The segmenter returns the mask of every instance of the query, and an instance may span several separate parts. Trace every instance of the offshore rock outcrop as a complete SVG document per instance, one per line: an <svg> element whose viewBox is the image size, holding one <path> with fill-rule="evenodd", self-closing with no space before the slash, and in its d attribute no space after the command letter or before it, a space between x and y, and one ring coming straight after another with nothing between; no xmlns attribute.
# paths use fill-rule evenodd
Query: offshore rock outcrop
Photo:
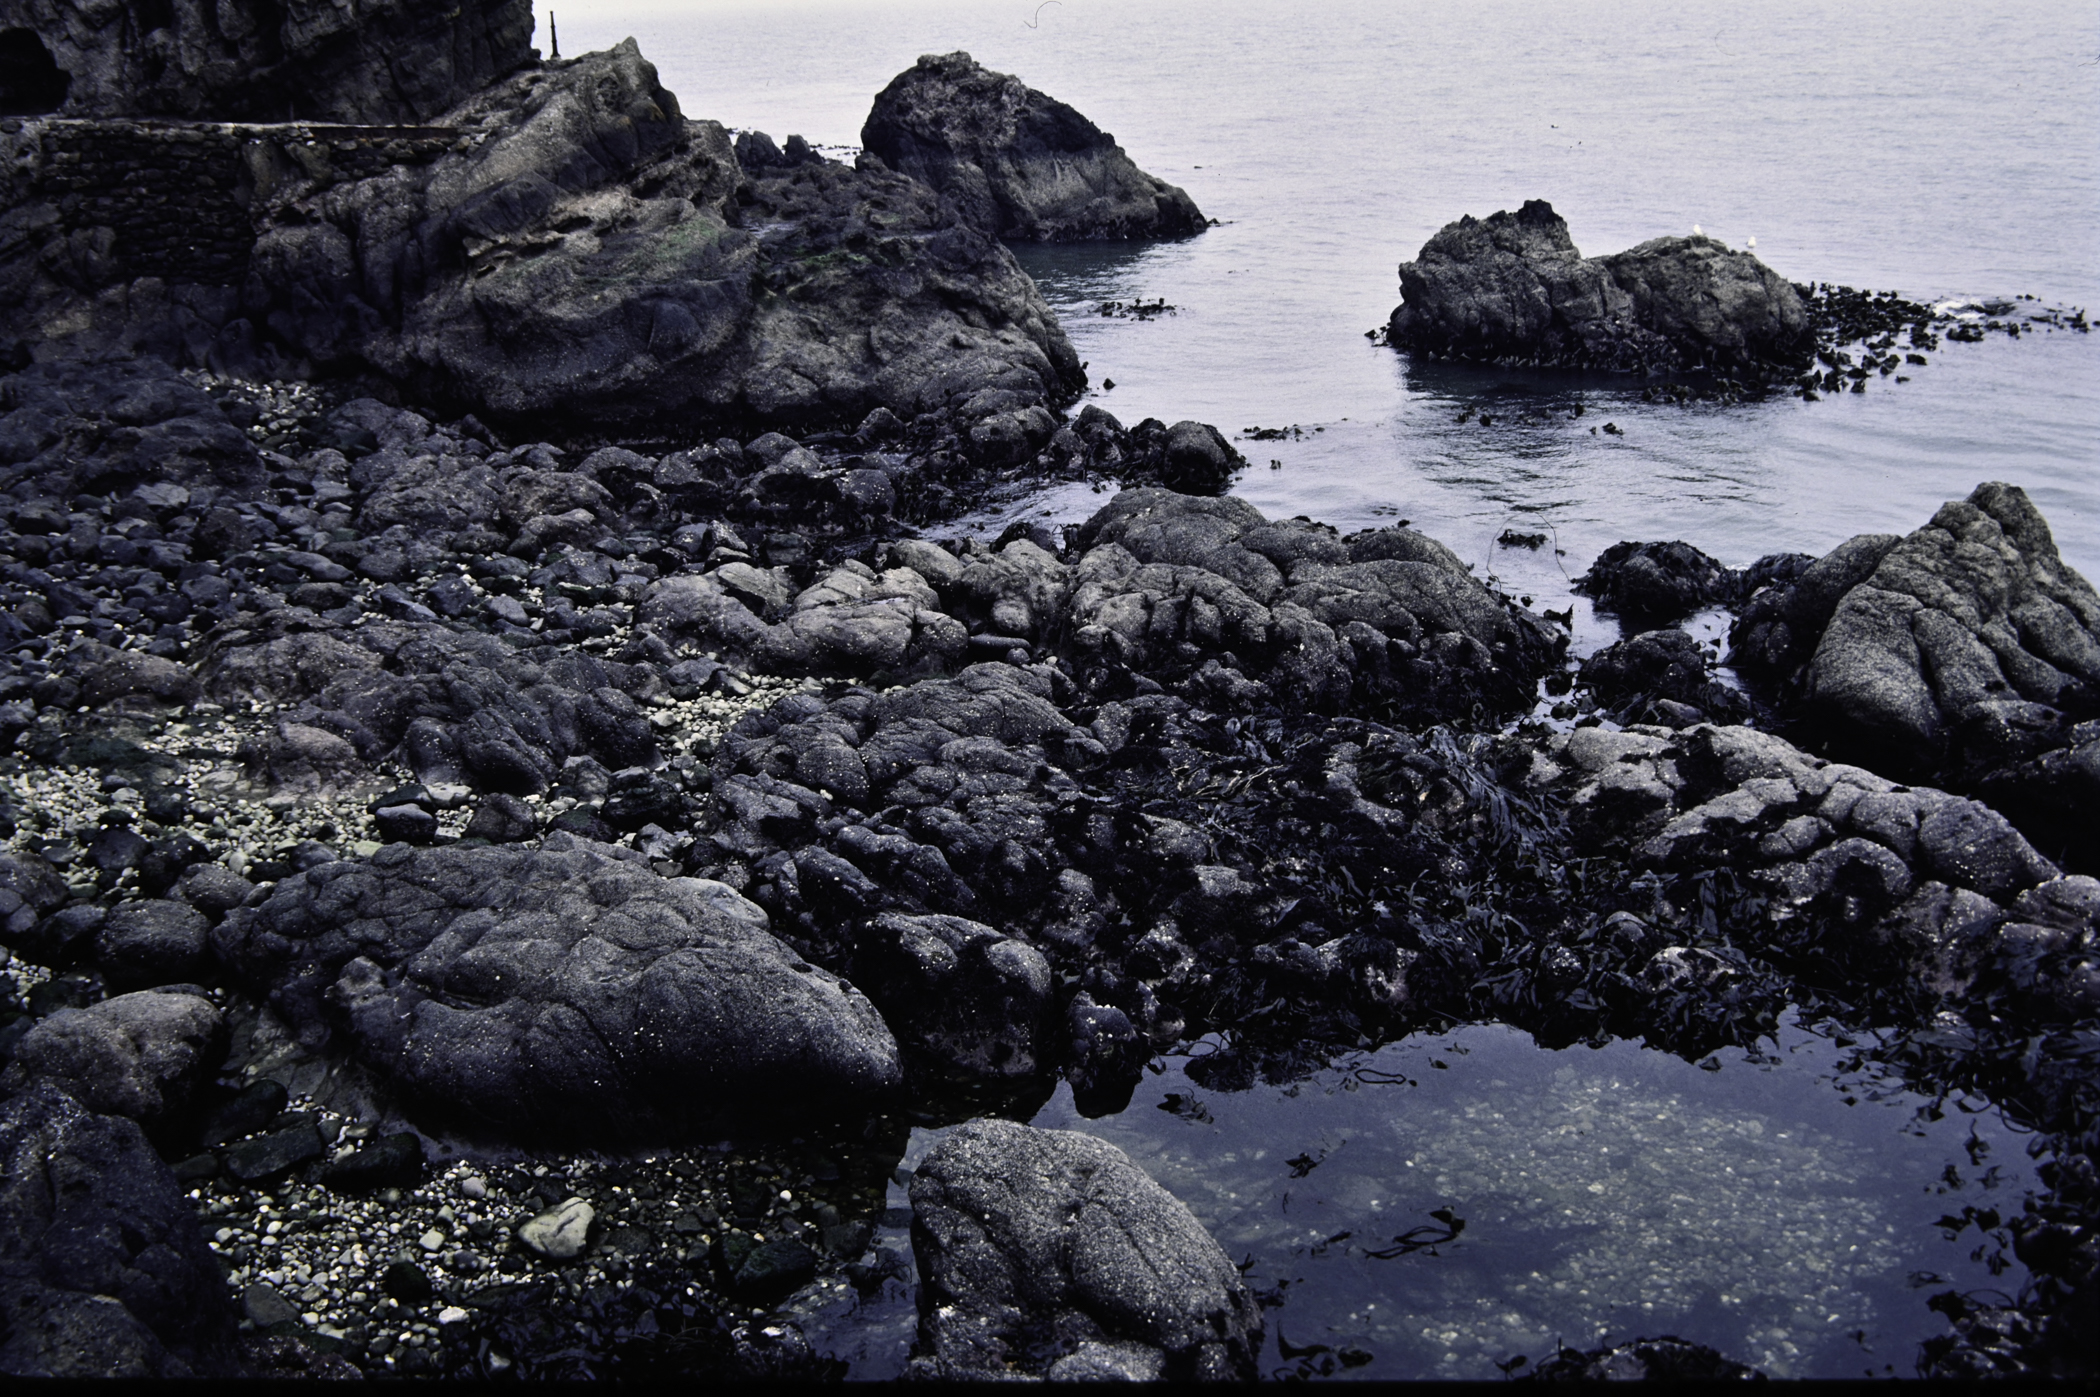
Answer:
<svg viewBox="0 0 2100 1397"><path fill-rule="evenodd" d="M17 100L7 116L55 111L67 117L153 116L264 121L299 119L351 124L411 124L430 120L489 83L531 61L534 15L531 0L467 0L447 7L409 0L361 0L354 6L327 0L218 0L216 4L0 0L0 30L32 34L60 79L61 103L33 106Z"/></svg>
<svg viewBox="0 0 2100 1397"><path fill-rule="evenodd" d="M1074 109L1006 75L987 70L964 52L923 56L879 93L860 136L873 161L928 185L949 200L967 225L990 237L1039 242L1182 237L1200 231L1208 223L1186 192L1138 169L1115 140Z"/></svg>
<svg viewBox="0 0 2100 1397"><path fill-rule="evenodd" d="M1388 343L1433 357L1491 363L1662 373L1702 370L1743 381L1791 377L1807 367L1816 347L1808 309L1795 287L1752 256L1702 236L1658 238L1609 257L1583 258L1550 203L1531 199L1514 214L1502 210L1481 221L1469 215L1443 227L1399 272L1404 300L1388 320Z"/></svg>

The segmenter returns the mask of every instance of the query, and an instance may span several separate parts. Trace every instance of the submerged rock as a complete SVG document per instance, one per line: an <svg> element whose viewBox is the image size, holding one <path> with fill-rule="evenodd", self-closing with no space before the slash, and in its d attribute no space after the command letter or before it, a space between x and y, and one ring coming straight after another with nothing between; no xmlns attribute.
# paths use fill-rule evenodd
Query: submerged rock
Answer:
<svg viewBox="0 0 2100 1397"><path fill-rule="evenodd" d="M1039 242L1180 237L1202 230L1207 222L1187 193L1140 170L1110 136L1069 106L1024 85L1018 78L986 70L965 52L923 56L879 93L860 136L866 151L883 165L928 185L952 203L967 225L990 237Z"/></svg>
<svg viewBox="0 0 2100 1397"><path fill-rule="evenodd" d="M1583 259L1563 220L1544 200L1530 200L1514 214L1502 210L1481 221L1468 215L1442 228L1400 272L1403 301L1390 316L1388 338L1395 346L1442 358L1501 363L1655 372L1705 369L1731 376L1757 378L1791 374L1806 366L1815 346L1808 311L1795 287L1750 255L1703 236L1658 238L1613 256Z"/></svg>
<svg viewBox="0 0 2100 1397"><path fill-rule="evenodd" d="M658 877L639 856L556 833L536 849L493 847L418 851L391 845L368 863L334 862L282 882L266 901L231 914L214 935L221 956L311 1043L335 1042L432 1107L458 1111L524 1136L647 1133L743 1119L805 1117L868 1107L899 1080L895 1042L871 1003L835 976L808 965L766 931L764 913L718 883Z"/></svg>
<svg viewBox="0 0 2100 1397"><path fill-rule="evenodd" d="M958 1379L1030 1375L1060 1380L1094 1376L1251 1380L1262 1329L1261 1313L1230 1260L1183 1205L1112 1145L1093 1137L985 1118L957 1128L920 1164L911 1186L913 1244L920 1270L921 1356L914 1364L925 1376Z"/></svg>

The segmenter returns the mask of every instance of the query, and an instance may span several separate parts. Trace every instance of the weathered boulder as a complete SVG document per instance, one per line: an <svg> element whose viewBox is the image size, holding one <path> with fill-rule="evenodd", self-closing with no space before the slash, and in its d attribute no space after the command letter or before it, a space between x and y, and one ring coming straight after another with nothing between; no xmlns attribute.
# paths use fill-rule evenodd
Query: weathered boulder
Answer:
<svg viewBox="0 0 2100 1397"><path fill-rule="evenodd" d="M40 1080L0 1106L0 1299L8 1320L0 1341L0 1374L46 1378L231 1376L234 1320L232 1300L183 1191L134 1121L92 1112L55 1084Z"/></svg>
<svg viewBox="0 0 2100 1397"><path fill-rule="evenodd" d="M1400 272L1403 301L1388 321L1390 343L1437 358L1628 371L1707 369L1735 376L1764 377L1803 367L1814 346L1807 309L1795 287L1752 256L1702 236L1658 238L1613 256L1584 259L1571 241L1565 221L1544 200L1529 200L1514 214L1502 210L1481 221L1469 215L1442 228Z"/></svg>
<svg viewBox="0 0 2100 1397"><path fill-rule="evenodd" d="M866 1107L898 1082L896 1042L868 999L835 976L808 965L766 931L764 913L719 883L658 877L640 856L557 833L538 848L492 847L422 850L390 845L369 862L334 861L285 881L261 904L233 912L214 934L221 956L309 1042L336 1044L435 1108L463 1112L517 1134L572 1136L590 1131L645 1132L772 1115L811 1116Z"/></svg>
<svg viewBox="0 0 2100 1397"><path fill-rule="evenodd" d="M39 1021L20 1039L0 1087L13 1094L33 1079L51 1080L94 1112L128 1117L151 1127L185 1109L197 1089L215 1073L229 1038L223 1015L204 995L186 991L135 991L82 1008L63 1009Z"/></svg>
<svg viewBox="0 0 2100 1397"><path fill-rule="evenodd" d="M1965 755L1963 726L2010 708L2046 708L2074 723L2100 714L2100 598L2086 579L2062 563L2045 520L2019 487L1991 482L1939 510L1931 522L1886 551L1868 576L1839 600L1809 663L1802 696L1812 712L1851 750L1896 772L1923 776L1943 772ZM2020 755L1985 751L1970 759Z"/></svg>
<svg viewBox="0 0 2100 1397"><path fill-rule="evenodd" d="M282 121L292 119L359 124L412 124L430 121L480 87L530 61L534 16L529 0L474 0L436 9L404 0L367 0L354 7L317 0L229 0L210 9L193 5L109 5L66 0L0 0L0 30L30 30L63 77L63 103L22 110L57 111L68 117L165 116L212 120Z"/></svg>
<svg viewBox="0 0 2100 1397"><path fill-rule="evenodd" d="M922 1284L919 1370L926 1376L963 1379L1028 1375L1064 1379L1110 1372L1126 1377L1251 1380L1262 1329L1260 1312L1232 1263L1186 1208L1112 1145L1090 1136L984 1119L956 1128L921 1164L911 1183L914 1246Z"/></svg>
<svg viewBox="0 0 2100 1397"><path fill-rule="evenodd" d="M1561 645L1540 622L1487 590L1446 548L1406 529L1371 530L1344 539L1327 527L1296 521L1270 522L1239 498L1209 499L1149 489L1125 490L1082 527L1064 622L1067 647L1085 670L1106 674L1128 670L1196 684L1222 703L1245 703L1264 694L1330 711L1355 692L1385 698L1425 715L1529 704L1539 674Z"/></svg>
<svg viewBox="0 0 2100 1397"><path fill-rule="evenodd" d="M116 363L58 363L33 365L8 379L8 412L0 416L0 486L12 487L24 479L61 498L88 491L122 495L141 484L259 488L265 473L255 445L217 404L161 361L147 359Z"/></svg>
<svg viewBox="0 0 2100 1397"><path fill-rule="evenodd" d="M1043 1071L1047 1064L1037 1038L1044 1028L1052 990L1052 973L1044 955L1024 940L1002 935L991 927L954 916L914 916L892 913L876 917L869 925L854 958L880 976L870 982L871 992L908 1043L938 1066L972 1080L1027 1079Z"/></svg>
<svg viewBox="0 0 2100 1397"><path fill-rule="evenodd" d="M343 631L348 640L306 631L271 641L240 632L198 658L208 693L231 700L252 697L289 705L277 737L253 755L263 773L287 780L292 790L306 788L316 761L337 782L353 779L358 768L329 737L340 739L358 761L370 763L396 753L424 782L465 783L480 791L530 795L546 791L570 756L592 755L611 770L658 762L657 739L632 695L652 681L646 670L568 648L541 655L519 651L493 636L448 627L432 620L375 621Z"/></svg>
<svg viewBox="0 0 2100 1397"><path fill-rule="evenodd" d="M150 899L123 903L112 910L95 937L95 956L107 983L118 989L140 989L198 979L208 967L210 924L206 915L186 902L170 899Z"/></svg>
<svg viewBox="0 0 2100 1397"><path fill-rule="evenodd" d="M878 94L860 136L866 151L883 165L932 187L952 203L967 225L990 237L1039 242L1180 237L1202 230L1207 222L1187 193L1139 170L1113 138L1072 108L1004 74L988 71L964 52L923 56Z"/></svg>

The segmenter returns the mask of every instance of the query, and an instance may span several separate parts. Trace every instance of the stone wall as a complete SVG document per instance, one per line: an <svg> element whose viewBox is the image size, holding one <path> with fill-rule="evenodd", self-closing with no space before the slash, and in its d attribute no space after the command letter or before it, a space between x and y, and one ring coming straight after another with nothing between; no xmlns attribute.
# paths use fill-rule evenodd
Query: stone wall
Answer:
<svg viewBox="0 0 2100 1397"><path fill-rule="evenodd" d="M65 236L87 239L88 290L140 277L236 288L245 276L255 237L255 216L280 187L368 178L394 166L425 164L458 145L461 135L450 128L329 126L300 123L274 125L49 119L0 121L0 137L17 199L39 201L51 210Z"/></svg>

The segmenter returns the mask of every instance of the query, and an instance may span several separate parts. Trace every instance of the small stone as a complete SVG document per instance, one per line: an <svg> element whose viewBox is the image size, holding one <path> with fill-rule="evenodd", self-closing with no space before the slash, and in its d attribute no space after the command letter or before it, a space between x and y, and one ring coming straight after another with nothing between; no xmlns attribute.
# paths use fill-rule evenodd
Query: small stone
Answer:
<svg viewBox="0 0 2100 1397"><path fill-rule="evenodd" d="M241 1142L226 1150L225 1163L228 1172L244 1182L255 1183L274 1178L326 1153L326 1147L317 1128L310 1121Z"/></svg>
<svg viewBox="0 0 2100 1397"><path fill-rule="evenodd" d="M477 1200L487 1197L488 1187L485 1181L478 1176L468 1175L459 1182L459 1192L466 1198Z"/></svg>
<svg viewBox="0 0 2100 1397"><path fill-rule="evenodd" d="M248 1286L242 1294L242 1303L245 1316L259 1328L267 1328L274 1325L299 1322L299 1312L280 1292L266 1282L257 1282Z"/></svg>
<svg viewBox="0 0 2100 1397"><path fill-rule="evenodd" d="M433 1289L427 1274L413 1262L405 1259L391 1263L383 1274L381 1285L388 1296L403 1304L420 1304L431 1298Z"/></svg>
<svg viewBox="0 0 2100 1397"><path fill-rule="evenodd" d="M437 1320L439 1325L451 1325L467 1320L470 1316L470 1311L458 1306L447 1306L438 1313Z"/></svg>
<svg viewBox="0 0 2100 1397"><path fill-rule="evenodd" d="M441 1249L446 1239L446 1234L441 1230L434 1227L425 1231L419 1239L419 1244L425 1252L434 1253Z"/></svg>
<svg viewBox="0 0 2100 1397"><path fill-rule="evenodd" d="M422 845L434 841L438 832L438 823L435 815L418 805L403 804L382 807L374 813L373 819L381 838L388 843L399 842Z"/></svg>
<svg viewBox="0 0 2100 1397"><path fill-rule="evenodd" d="M520 1243L539 1255L551 1260L565 1261L574 1259L586 1250L596 1214L591 1205L580 1197L572 1197L521 1224L515 1232Z"/></svg>

